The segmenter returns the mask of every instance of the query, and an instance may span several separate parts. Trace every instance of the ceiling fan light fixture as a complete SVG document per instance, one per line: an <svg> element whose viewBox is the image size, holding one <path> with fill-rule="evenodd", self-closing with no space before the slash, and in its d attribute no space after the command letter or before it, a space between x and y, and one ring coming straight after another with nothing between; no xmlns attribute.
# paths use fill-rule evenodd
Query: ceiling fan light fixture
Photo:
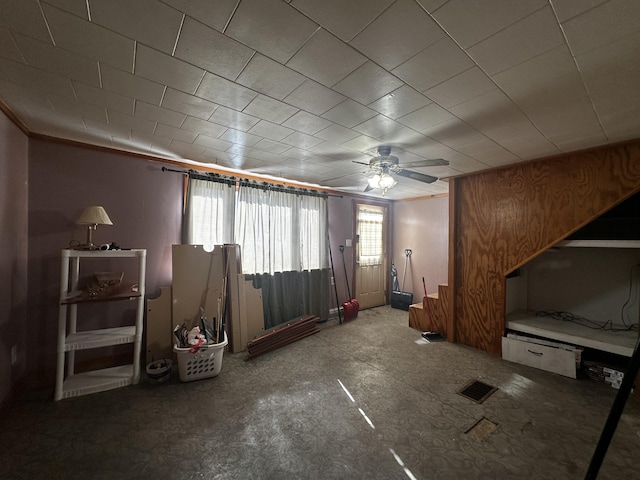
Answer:
<svg viewBox="0 0 640 480"><path fill-rule="evenodd" d="M394 186L397 182L392 176L386 173L383 173L380 177L379 184L379 188L383 189L385 191Z"/></svg>
<svg viewBox="0 0 640 480"><path fill-rule="evenodd" d="M377 188L382 190L382 194L385 195L388 190L392 187L398 183L393 177L393 176L386 172L382 172L382 173L374 175L368 179L369 186L372 188Z"/></svg>
<svg viewBox="0 0 640 480"><path fill-rule="evenodd" d="M368 179L368 183L371 188L379 188L379 186L381 178L379 174L376 174L374 175Z"/></svg>

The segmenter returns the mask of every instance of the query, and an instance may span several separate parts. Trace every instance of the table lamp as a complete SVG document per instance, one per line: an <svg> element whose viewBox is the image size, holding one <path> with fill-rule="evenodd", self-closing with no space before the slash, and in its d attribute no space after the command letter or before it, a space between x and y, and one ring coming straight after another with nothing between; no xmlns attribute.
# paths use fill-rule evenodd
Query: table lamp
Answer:
<svg viewBox="0 0 640 480"><path fill-rule="evenodd" d="M105 210L102 206L87 206L84 210L76 222L79 225L88 225L87 234L87 239L86 244L79 245L78 249L91 249L95 248L92 239L92 233L97 229L97 225L114 225Z"/></svg>

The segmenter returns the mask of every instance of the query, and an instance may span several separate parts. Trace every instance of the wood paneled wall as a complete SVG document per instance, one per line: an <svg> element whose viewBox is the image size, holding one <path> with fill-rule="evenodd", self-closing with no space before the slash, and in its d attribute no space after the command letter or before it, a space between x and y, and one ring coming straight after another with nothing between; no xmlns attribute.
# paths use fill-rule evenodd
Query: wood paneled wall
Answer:
<svg viewBox="0 0 640 480"><path fill-rule="evenodd" d="M464 344L497 355L501 354L501 340L505 327L505 307L506 275L625 199L640 190L640 140L620 145L606 147L515 165L511 167L451 179L450 198L450 232L449 281L453 300L450 304L447 333L448 340Z"/></svg>

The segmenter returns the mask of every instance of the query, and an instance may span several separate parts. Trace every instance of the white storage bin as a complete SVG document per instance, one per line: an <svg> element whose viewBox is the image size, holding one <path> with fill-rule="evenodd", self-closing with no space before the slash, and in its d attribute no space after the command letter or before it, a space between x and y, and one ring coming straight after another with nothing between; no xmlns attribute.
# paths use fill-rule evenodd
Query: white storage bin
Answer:
<svg viewBox="0 0 640 480"><path fill-rule="evenodd" d="M222 365L224 349L228 345L228 340L225 332L223 342L216 344L203 344L197 352L191 353L189 348L181 348L175 345L173 349L177 355L179 374L180 380L184 382L214 377L220 373Z"/></svg>

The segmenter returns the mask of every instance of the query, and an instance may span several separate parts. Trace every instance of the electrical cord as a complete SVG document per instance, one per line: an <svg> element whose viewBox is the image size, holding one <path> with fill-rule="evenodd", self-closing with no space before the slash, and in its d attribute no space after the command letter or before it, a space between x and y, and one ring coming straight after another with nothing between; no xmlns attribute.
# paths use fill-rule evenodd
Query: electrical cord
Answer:
<svg viewBox="0 0 640 480"><path fill-rule="evenodd" d="M571 322L581 326L595 330L605 330L615 332L638 330L638 324L626 325L625 323L625 328L620 328L614 327L613 321L609 320L603 323L592 320L586 318L569 312L549 310L535 312L537 316L546 316L561 321Z"/></svg>

